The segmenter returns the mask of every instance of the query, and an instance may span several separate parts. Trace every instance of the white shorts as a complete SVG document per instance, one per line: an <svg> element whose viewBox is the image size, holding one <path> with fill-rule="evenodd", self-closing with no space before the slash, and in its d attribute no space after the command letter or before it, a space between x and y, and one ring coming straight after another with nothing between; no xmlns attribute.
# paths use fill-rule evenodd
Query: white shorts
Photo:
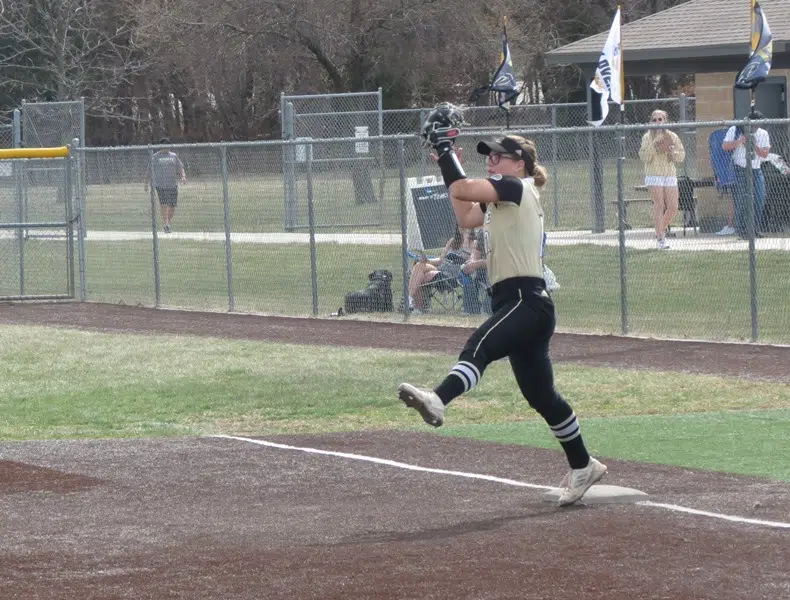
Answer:
<svg viewBox="0 0 790 600"><path fill-rule="evenodd" d="M677 187L677 176L645 176L645 185L649 187Z"/></svg>

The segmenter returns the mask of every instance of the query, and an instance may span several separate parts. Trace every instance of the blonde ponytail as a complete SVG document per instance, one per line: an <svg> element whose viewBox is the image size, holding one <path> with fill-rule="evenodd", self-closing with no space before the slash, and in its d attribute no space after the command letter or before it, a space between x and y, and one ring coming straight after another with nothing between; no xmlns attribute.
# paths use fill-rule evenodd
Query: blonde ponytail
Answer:
<svg viewBox="0 0 790 600"><path fill-rule="evenodd" d="M534 168L534 174L530 176L532 176L534 180L536 187L541 188L545 186L548 181L548 177L546 169L541 164L536 164Z"/></svg>

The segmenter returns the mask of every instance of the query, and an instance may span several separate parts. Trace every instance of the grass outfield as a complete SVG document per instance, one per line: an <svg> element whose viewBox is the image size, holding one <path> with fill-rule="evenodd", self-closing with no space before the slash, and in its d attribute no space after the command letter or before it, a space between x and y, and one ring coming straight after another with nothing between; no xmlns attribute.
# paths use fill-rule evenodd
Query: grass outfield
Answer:
<svg viewBox="0 0 790 600"><path fill-rule="evenodd" d="M426 386L444 377L455 356L378 350L301 346L177 336L122 335L27 326L0 327L0 438L8 440L193 435L219 433L257 435L402 428L432 431L398 401L395 388L403 380ZM790 385L707 376L558 365L558 385L581 417L592 450L603 456L790 479L790 469L785 458L790 452L790 441L785 434L790 417ZM518 393L508 366L503 362L492 364L479 388L454 402L448 413L447 434L556 448L545 428Z"/></svg>
<svg viewBox="0 0 790 600"><path fill-rule="evenodd" d="M318 227L341 226L359 231L396 232L400 230L400 178L396 168L384 172L383 197L381 193L382 172L374 169L371 174L374 191L380 203L358 204L355 200L354 187L347 166L335 170L315 173L313 181L315 218ZM89 230L149 231L151 227L151 197L143 188L142 172L137 183L122 153L117 153L112 160L104 161L89 174L89 180L107 183L93 183L85 190L86 225ZM264 174L253 153L228 179L229 213L232 230L257 233L283 231L285 220L284 198L285 188L283 174ZM565 161L549 166L549 183L541 193L548 229L583 230L591 228L589 189L590 167L587 161ZM181 186L174 225L177 231L224 232L223 186L220 177L192 176L187 165L188 182ZM53 186L29 186L26 198L25 212L32 222L63 220L65 205L58 201L58 191ZM616 229L616 161L605 161L603 179L605 195L605 224L608 229ZM625 198L645 197L647 193L633 191L635 186L643 183L643 166L637 159L625 161L624 172ZM296 172L296 192L299 226L307 228L307 179L304 172ZM637 204L628 208L629 221L634 227L650 226L651 218L649 205ZM17 215L19 209L14 190L8 187L0 195L0 214ZM406 177L440 176L438 169L432 164L425 167L418 165L407 168ZM482 160L473 160L465 167L469 175L475 177L486 176ZM218 160L218 156L205 156L203 160Z"/></svg>

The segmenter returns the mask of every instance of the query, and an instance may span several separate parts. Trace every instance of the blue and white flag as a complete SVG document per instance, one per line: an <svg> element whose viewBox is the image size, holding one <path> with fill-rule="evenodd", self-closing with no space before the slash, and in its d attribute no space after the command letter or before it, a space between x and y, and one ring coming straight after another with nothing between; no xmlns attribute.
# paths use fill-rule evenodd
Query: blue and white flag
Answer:
<svg viewBox="0 0 790 600"><path fill-rule="evenodd" d="M500 109L518 97L519 91L513 69L512 61L508 43L506 26L507 18L504 19L502 38L502 49L500 57L500 64L494 74L490 84L486 86L475 88L472 93L470 98L470 102L475 102L482 94L493 92L497 93L497 103Z"/></svg>
<svg viewBox="0 0 790 600"><path fill-rule="evenodd" d="M621 106L623 101L624 76L621 37L621 13L618 7L604 47L599 59L594 78L590 85L591 89L600 95L600 119L588 121L592 125L598 127L604 122L608 115L609 110L608 105L609 99Z"/></svg>
<svg viewBox="0 0 790 600"><path fill-rule="evenodd" d="M735 87L741 89L755 89L760 82L764 82L770 72L772 57L772 35L766 18L757 0L752 0L752 8L751 19L752 27L750 53L749 61L736 77Z"/></svg>

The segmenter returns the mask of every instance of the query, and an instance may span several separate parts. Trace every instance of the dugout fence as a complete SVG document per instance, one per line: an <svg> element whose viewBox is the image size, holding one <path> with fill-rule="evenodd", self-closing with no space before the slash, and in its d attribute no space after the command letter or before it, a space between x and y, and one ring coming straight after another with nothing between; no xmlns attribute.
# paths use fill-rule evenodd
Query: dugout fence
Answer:
<svg viewBox="0 0 790 600"><path fill-rule="evenodd" d="M75 201L74 189L77 174L71 145L45 148L17 148L0 150L0 272L0 300L39 300L74 299L77 295L75 265L79 265L80 281L84 281L83 242L79 227L81 208Z"/></svg>

